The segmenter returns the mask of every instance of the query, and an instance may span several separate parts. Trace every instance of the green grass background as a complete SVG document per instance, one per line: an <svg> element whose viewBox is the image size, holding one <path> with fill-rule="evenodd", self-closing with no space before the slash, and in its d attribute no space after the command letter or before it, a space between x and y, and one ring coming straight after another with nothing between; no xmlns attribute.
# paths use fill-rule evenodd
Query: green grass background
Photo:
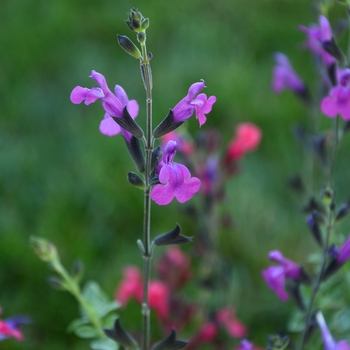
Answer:
<svg viewBox="0 0 350 350"><path fill-rule="evenodd" d="M308 254L316 250L299 209L302 204L286 185L286 178L304 169L303 151L293 137L291 129L295 123L306 123L308 116L304 107L290 92L277 97L270 90L274 51L284 52L290 57L296 70L308 81L314 82L315 76L309 54L301 49L304 36L296 26L317 21L311 1L297 0L152 0L148 1L134 0L2 0L0 4L0 175L0 304L4 310L3 317L21 313L31 315L35 323L25 328L25 343L10 340L0 343L0 349L22 350L88 349L88 342L65 333L66 325L79 314L72 296L52 290L45 281L50 272L45 264L38 260L29 247L29 236L36 235L52 240L60 251L63 262L69 266L77 257L85 262L86 270L85 280L96 279L111 297L120 278L122 265L133 263L140 266L141 260L136 243L142 228L143 195L127 183L126 174L133 166L121 137L108 138L99 133L98 126L103 113L99 102L88 107L73 105L68 98L75 85L91 87L95 83L88 77L92 68L105 75L110 86L119 84L140 103L140 125L145 112L145 98L137 61L124 53L117 43L116 33L133 36L124 23L126 13L134 6L151 19L148 34L148 49L153 53L154 105L155 125L185 95L190 84L201 79L205 79L207 95L217 95L217 101L204 128L214 127L220 130L223 144L232 138L236 123L249 120L262 128L263 136L261 147L243 161L243 172L229 183L230 212L235 222L234 230L223 232L220 238L223 255L232 262L234 285L232 303L236 308L239 316L250 328L250 338L263 345L268 334L284 328L292 305L278 300L262 281L260 271L268 265L267 251L278 248L287 256L305 264ZM153 206L152 227L159 233L174 226L174 217L189 235L196 225L180 214L181 207L177 202L165 207ZM349 195L349 159L347 149L349 142L344 140L336 169L337 201L345 201ZM330 14L331 20L345 15L344 9L338 4ZM199 126L193 117L188 123L189 130L194 133ZM332 124L322 116L322 128L327 129Z"/></svg>

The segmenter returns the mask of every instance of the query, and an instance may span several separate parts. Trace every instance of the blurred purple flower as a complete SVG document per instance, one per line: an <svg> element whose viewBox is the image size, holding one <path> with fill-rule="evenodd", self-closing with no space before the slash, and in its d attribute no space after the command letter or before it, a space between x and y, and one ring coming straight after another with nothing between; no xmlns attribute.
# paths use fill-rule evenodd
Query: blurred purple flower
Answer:
<svg viewBox="0 0 350 350"><path fill-rule="evenodd" d="M350 234L349 236L345 242L340 248L339 250L339 254L337 258L337 262L338 264L342 264L346 262L346 261L350 259Z"/></svg>
<svg viewBox="0 0 350 350"><path fill-rule="evenodd" d="M347 68L340 71L338 76L339 84L330 90L329 96L324 97L321 103L321 109L324 114L329 117L333 118L340 114L344 120L350 120L350 87L349 89L350 81L350 69Z"/></svg>
<svg viewBox="0 0 350 350"><path fill-rule="evenodd" d="M245 339L241 341L240 344L236 350L254 350L254 345L253 343L248 341L248 340Z"/></svg>
<svg viewBox="0 0 350 350"><path fill-rule="evenodd" d="M350 350L350 345L347 341L343 340L342 340L337 343L336 342L330 332L328 328L324 318L322 312L318 311L316 315L316 319L320 329L323 341L324 346L324 350Z"/></svg>
<svg viewBox="0 0 350 350"><path fill-rule="evenodd" d="M301 277L302 271L300 266L294 262L290 260L285 258L279 251L276 250L269 253L269 259L277 262L281 264L278 266L272 266L262 271L262 275L269 287L274 290L276 294L281 300L286 301L288 300L288 295L285 290L285 279L297 279Z"/></svg>
<svg viewBox="0 0 350 350"><path fill-rule="evenodd" d="M277 93L279 93L286 89L289 89L298 94L302 94L305 90L305 86L301 78L297 75L292 66L287 56L281 53L275 53L274 57L276 62L276 65L273 70L273 74L272 89Z"/></svg>
<svg viewBox="0 0 350 350"><path fill-rule="evenodd" d="M204 81L203 81L192 84L188 91L188 93L172 110L174 117L174 122L183 122L191 117L194 112L196 112L196 120L197 118L201 127L206 121L206 116L204 115L210 113L212 109L212 105L216 102L216 97L214 96L207 97L204 93L198 94L204 87L205 89Z"/></svg>
<svg viewBox="0 0 350 350"><path fill-rule="evenodd" d="M74 104L79 104L84 101L87 106L101 98L102 105L105 111L104 119L100 122L100 132L107 136L114 136L121 132L128 142L131 138L131 134L122 128L114 121L112 117L122 118L123 108L126 106L129 113L132 118L136 117L138 113L139 107L136 100L129 100L127 94L121 86L117 85L115 87L115 94L112 93L109 88L103 75L92 70L90 77L95 80L100 87L98 88L95 87L90 89L79 86L76 86L71 93L70 98Z"/></svg>
<svg viewBox="0 0 350 350"><path fill-rule="evenodd" d="M0 341L12 337L18 340L23 340L23 335L19 327L22 324L27 324L31 323L31 321L29 317L25 316L13 316L15 317L8 318L4 320L0 320ZM0 309L0 314L1 312L1 307Z"/></svg>
<svg viewBox="0 0 350 350"><path fill-rule="evenodd" d="M160 205L168 205L175 197L180 203L184 203L193 197L195 193L199 191L200 185L201 183L199 179L195 177L191 177L190 171L183 165L172 161L176 153L177 147L177 143L174 141L169 141L165 147L163 155L159 163L158 170L160 184L156 185L151 192L151 197L153 201Z"/></svg>
<svg viewBox="0 0 350 350"><path fill-rule="evenodd" d="M307 34L306 46L313 52L317 55L320 56L327 66L329 66L336 61L334 57L329 54L323 47L322 44L332 40L332 31L331 27L327 18L321 15L319 18L319 24L311 24L310 28L303 26L299 26L299 29Z"/></svg>

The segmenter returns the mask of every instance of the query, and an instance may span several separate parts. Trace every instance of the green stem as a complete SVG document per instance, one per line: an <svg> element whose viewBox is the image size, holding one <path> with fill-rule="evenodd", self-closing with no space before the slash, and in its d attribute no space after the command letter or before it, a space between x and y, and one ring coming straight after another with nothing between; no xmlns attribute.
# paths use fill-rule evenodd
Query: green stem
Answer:
<svg viewBox="0 0 350 350"><path fill-rule="evenodd" d="M93 326L100 339L107 338L103 331L103 327L99 318L95 311L81 294L79 285L77 283L68 273L65 268L61 265L60 261L54 261L53 266L54 270L61 276L66 285L68 290L76 299L88 317L92 326Z"/></svg>
<svg viewBox="0 0 350 350"><path fill-rule="evenodd" d="M321 285L323 275L326 267L327 255L329 247L329 243L330 237L333 227L332 209L329 207L329 214L325 240L323 250L323 256L320 270L315 281L313 285L312 293L306 313L305 318L305 323L302 335L301 336L299 345L298 349L303 350L306 338L308 327L311 323L312 312L314 304L315 299Z"/></svg>
<svg viewBox="0 0 350 350"><path fill-rule="evenodd" d="M142 53L141 66L146 92L146 137L145 152L146 162L144 180L146 185L144 192L144 210L143 233L143 284L142 321L142 332L143 336L142 341L142 350L148 350L150 343L150 317L149 298L148 293L151 267L152 251L150 230L151 212L151 200L150 195L151 187L149 183L149 177L152 171L151 166L151 159L154 141L152 135L152 78L150 65L147 56L147 51L145 43L141 43Z"/></svg>
<svg viewBox="0 0 350 350"><path fill-rule="evenodd" d="M333 228L333 211L332 206L333 198L331 198L329 203L327 207L328 209L328 222L326 230L326 236L324 241L323 250L323 256L321 266L315 282L313 286L312 293L306 313L305 318L305 325L301 336L299 345L298 349L303 350L306 338L308 327L311 321L312 313L313 308L315 299L321 285L322 281L322 277L324 273L328 256L327 257L329 246L330 236L332 232ZM334 137L333 148L331 156L328 177L328 191L332 192L331 196L333 196L333 187L332 180L334 167L338 148L339 140L339 117L338 115L334 121Z"/></svg>

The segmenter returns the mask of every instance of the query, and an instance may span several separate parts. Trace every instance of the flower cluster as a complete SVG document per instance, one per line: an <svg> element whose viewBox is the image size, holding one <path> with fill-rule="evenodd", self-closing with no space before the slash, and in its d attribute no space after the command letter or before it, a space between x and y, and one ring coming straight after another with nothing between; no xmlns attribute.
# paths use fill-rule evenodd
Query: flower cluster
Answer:
<svg viewBox="0 0 350 350"><path fill-rule="evenodd" d="M124 107L133 120L138 116L139 107L136 100L129 100L127 94L121 86L115 85L115 94L112 93L107 84L105 78L102 74L92 71L90 77L95 80L99 87L89 88L78 86L72 90L70 98L73 103L78 104L85 101L86 106L100 99L105 113L103 120L100 122L100 132L105 135L110 136L114 136L120 133L122 134L127 143L131 143L132 133L121 126L119 119L124 119ZM167 205L175 198L181 203L188 201L200 189L200 180L195 177L191 178L190 172L184 165L173 162L178 147L176 140L169 140L168 144L164 148L163 155L158 164L157 171L160 184L156 184L152 190L151 198L159 205ZM186 96L171 110L171 126L168 122L160 125L166 124L166 128L162 127L158 128L158 133L167 135L174 128L173 125L181 124L188 119L195 113L201 127L206 121L206 114L210 113L213 105L216 101L216 96L211 96L208 98L206 94L200 93L205 87L204 81L202 81L191 85Z"/></svg>
<svg viewBox="0 0 350 350"><path fill-rule="evenodd" d="M191 279L192 275L190 268L190 258L186 255L177 247L169 248L159 259L156 263L156 269L159 279L150 280L149 291L149 302L151 309L153 309L164 331L167 332L173 328L179 330L190 324L193 326L197 321L194 312L203 314L203 322L199 327L197 332L187 346L186 349L198 349L204 344L220 344L220 332L224 331L230 338L237 339L245 337L248 333L246 326L237 318L235 311L233 307L224 307L213 312L207 315L204 308L198 302L190 303L181 296L181 292ZM123 279L118 286L116 291L115 300L121 303L124 307L131 298L142 304L142 280L140 270L133 266L127 266L123 272ZM244 339L240 348L246 350L254 349L253 344Z"/></svg>

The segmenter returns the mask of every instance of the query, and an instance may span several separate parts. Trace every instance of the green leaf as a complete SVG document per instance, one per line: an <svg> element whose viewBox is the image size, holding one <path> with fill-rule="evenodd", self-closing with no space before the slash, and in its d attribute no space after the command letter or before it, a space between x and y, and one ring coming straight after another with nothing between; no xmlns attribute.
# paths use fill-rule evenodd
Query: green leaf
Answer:
<svg viewBox="0 0 350 350"><path fill-rule="evenodd" d="M73 320L68 326L66 330L71 333L72 332L74 332L76 328L82 325L88 324L90 322L86 319L80 318Z"/></svg>
<svg viewBox="0 0 350 350"><path fill-rule="evenodd" d="M290 332L299 332L303 330L304 326L304 314L300 311L298 310L294 312L288 323L287 328Z"/></svg>
<svg viewBox="0 0 350 350"><path fill-rule="evenodd" d="M110 301L106 294L103 292L97 282L93 281L88 281L85 285L82 292L83 297L87 300L94 309L99 317L102 318L112 311L117 309L121 305L114 301ZM84 318L87 317L84 311L81 311Z"/></svg>
<svg viewBox="0 0 350 350"><path fill-rule="evenodd" d="M350 329L350 309L347 309L340 312L336 315L334 315L338 317L334 317L333 322L334 325L338 332L347 333L349 333Z"/></svg>
<svg viewBox="0 0 350 350"><path fill-rule="evenodd" d="M95 329L91 326L87 325L79 325L74 331L74 332L78 337L83 338L94 338L98 336Z"/></svg>
<svg viewBox="0 0 350 350"><path fill-rule="evenodd" d="M103 328L110 329L108 328L113 328L115 320L119 317L118 316L116 313L112 313L103 318L102 322Z"/></svg>
<svg viewBox="0 0 350 350"><path fill-rule="evenodd" d="M104 339L101 339L95 340L90 343L90 348L94 350L115 350L119 349L119 345L115 342L112 340L108 338Z"/></svg>

